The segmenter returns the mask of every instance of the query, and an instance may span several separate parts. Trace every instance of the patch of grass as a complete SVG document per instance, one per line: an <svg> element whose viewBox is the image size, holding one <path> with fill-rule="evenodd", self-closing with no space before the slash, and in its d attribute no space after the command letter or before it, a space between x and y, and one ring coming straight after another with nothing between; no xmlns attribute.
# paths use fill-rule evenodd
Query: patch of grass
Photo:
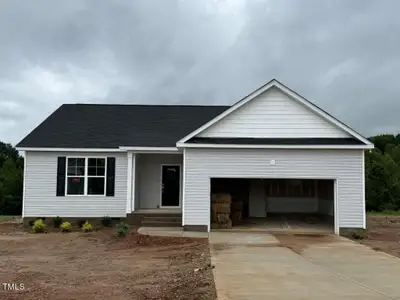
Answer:
<svg viewBox="0 0 400 300"><path fill-rule="evenodd" d="M373 211L367 212L367 216L400 216L400 211L386 210L388 211L377 212Z"/></svg>
<svg viewBox="0 0 400 300"><path fill-rule="evenodd" d="M14 219L15 218L17 217L15 216L10 216L0 215L0 222L10 221Z"/></svg>

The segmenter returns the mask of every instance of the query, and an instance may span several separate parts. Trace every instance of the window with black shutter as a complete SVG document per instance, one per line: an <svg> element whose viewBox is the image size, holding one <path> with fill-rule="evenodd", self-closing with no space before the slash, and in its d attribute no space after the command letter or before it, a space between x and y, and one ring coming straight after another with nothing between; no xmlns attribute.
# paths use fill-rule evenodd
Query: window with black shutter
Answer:
<svg viewBox="0 0 400 300"><path fill-rule="evenodd" d="M58 157L57 178L57 196L85 196L89 195L106 196L114 196L115 192L115 157Z"/></svg>

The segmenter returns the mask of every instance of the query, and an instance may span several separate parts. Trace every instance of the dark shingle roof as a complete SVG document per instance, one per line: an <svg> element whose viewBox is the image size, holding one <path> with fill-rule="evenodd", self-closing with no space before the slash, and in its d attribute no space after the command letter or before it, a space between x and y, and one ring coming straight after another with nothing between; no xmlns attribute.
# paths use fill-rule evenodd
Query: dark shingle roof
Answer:
<svg viewBox="0 0 400 300"><path fill-rule="evenodd" d="M156 147L174 147L177 141L226 110L229 106L194 106L166 105L109 105L87 104L65 104L59 108L19 143L16 147L40 147L63 148L117 148L121 146Z"/></svg>
<svg viewBox="0 0 400 300"><path fill-rule="evenodd" d="M240 144L261 145L360 145L364 144L359 140L354 138L220 138L194 137L188 141L188 143L201 144L235 144L242 145Z"/></svg>

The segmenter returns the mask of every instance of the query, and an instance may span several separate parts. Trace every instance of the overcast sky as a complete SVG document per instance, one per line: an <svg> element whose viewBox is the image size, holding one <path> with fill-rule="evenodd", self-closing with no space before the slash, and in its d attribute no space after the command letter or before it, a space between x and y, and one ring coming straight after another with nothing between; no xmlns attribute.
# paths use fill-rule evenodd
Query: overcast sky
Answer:
<svg viewBox="0 0 400 300"><path fill-rule="evenodd" d="M387 132L400 132L400 17L400 1L334 0L330 1L312 0L275 1L259 0L207 0L79 1L27 1L5 0L0 2L0 140L15 144L63 103L127 103L162 104L231 104L274 77L365 135Z"/></svg>

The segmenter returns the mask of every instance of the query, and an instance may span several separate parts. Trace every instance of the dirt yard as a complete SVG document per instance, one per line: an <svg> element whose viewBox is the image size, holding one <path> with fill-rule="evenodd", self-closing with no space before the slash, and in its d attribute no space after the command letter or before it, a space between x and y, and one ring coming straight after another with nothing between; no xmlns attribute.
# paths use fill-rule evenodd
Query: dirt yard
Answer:
<svg viewBox="0 0 400 300"><path fill-rule="evenodd" d="M90 233L77 232L65 234L59 233L36 234L24 233L19 224L0 224L0 299L77 299L114 299L135 299L139 300L162 299L205 299L209 300L216 299L216 295L207 239L149 237L133 233L126 238L119 239L114 234L114 230L106 230ZM4 283L24 284L24 290L4 291Z"/></svg>
<svg viewBox="0 0 400 300"><path fill-rule="evenodd" d="M395 256L400 257L400 216L367 216L367 237L359 241L364 244L378 251L382 251L391 254Z"/></svg>

